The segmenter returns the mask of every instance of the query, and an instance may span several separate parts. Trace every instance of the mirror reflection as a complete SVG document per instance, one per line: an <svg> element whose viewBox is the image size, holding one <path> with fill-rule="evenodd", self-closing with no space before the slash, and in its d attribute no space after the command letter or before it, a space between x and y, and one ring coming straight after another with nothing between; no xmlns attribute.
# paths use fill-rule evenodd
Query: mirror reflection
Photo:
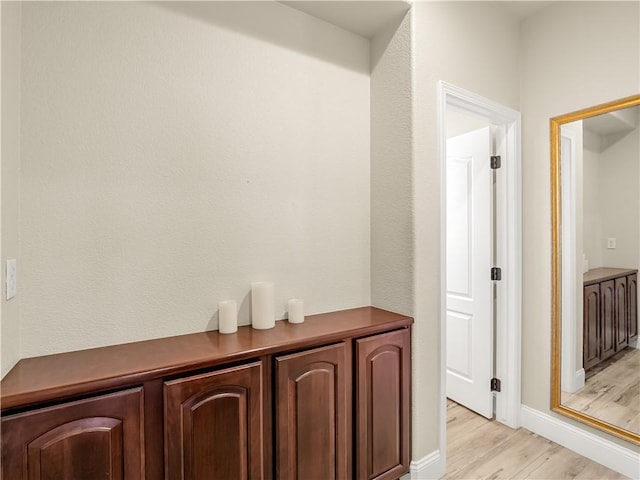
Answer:
<svg viewBox="0 0 640 480"><path fill-rule="evenodd" d="M561 123L558 136L560 207L559 223L560 259L561 322L560 355L560 391L557 399L562 409L578 413L578 420L594 419L596 426L613 426L613 432L637 442L640 434L640 343L638 339L638 270L640 266L640 105L634 105L597 114L576 115L577 120Z"/></svg>

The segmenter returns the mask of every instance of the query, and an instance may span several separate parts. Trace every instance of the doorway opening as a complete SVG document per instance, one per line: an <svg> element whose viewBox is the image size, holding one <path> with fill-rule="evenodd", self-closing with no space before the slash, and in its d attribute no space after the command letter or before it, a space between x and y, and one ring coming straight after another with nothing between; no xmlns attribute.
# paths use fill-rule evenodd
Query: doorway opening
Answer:
<svg viewBox="0 0 640 480"><path fill-rule="evenodd" d="M460 403L475 402L470 408L513 428L519 426L520 394L521 250L520 116L519 112L445 82L440 82L439 128L441 168L441 346L440 369L441 375L440 452L446 460L446 431L447 393Z"/></svg>

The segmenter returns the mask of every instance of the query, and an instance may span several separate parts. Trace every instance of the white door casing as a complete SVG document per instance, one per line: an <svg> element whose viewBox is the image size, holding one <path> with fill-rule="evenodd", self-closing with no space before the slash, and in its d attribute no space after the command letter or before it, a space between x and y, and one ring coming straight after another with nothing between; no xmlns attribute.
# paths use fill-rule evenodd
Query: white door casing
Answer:
<svg viewBox="0 0 640 480"><path fill-rule="evenodd" d="M497 303L495 338L496 376L502 380L502 391L495 394L495 417L497 421L514 428L520 427L521 397L521 335L522 245L521 222L522 211L521 188L521 116L519 112L474 93L443 81L439 81L438 125L441 197L441 228L440 337L441 348L439 358L440 383L439 428L437 459L437 470L443 474L446 470L447 445L446 438L446 358L447 354L446 299L446 143L447 108L452 107L499 127L495 153L502 156L502 168L495 173L498 178L496 217L497 261L502 269L502 282L496 282Z"/></svg>
<svg viewBox="0 0 640 480"><path fill-rule="evenodd" d="M493 371L493 338L492 283L490 279L490 270L492 266L492 202L490 157L492 140L490 126L452 138L447 141L446 193L447 197L447 254L447 397L488 418L493 417L493 398L490 388L490 381Z"/></svg>
<svg viewBox="0 0 640 480"><path fill-rule="evenodd" d="M583 290L577 287L581 281L583 270L582 254L583 250L582 237L577 227L582 225L582 215L578 215L582 207L582 193L580 185L582 185L582 155L578 146L582 144L582 122L574 124L563 125L561 136L561 167L563 182L561 208L563 223L561 243L563 250L561 257L562 287L562 333L561 384L563 391L573 393L585 385L585 373L582 363L582 324L575 319L582 318Z"/></svg>

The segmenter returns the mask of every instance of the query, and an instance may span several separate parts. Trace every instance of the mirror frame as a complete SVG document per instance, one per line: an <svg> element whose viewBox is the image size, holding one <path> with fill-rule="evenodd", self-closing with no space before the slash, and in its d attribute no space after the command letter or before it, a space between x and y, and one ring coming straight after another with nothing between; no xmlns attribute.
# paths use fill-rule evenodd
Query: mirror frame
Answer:
<svg viewBox="0 0 640 480"><path fill-rule="evenodd" d="M640 445L640 435L581 412L561 405L561 347L562 341L561 328L562 320L561 316L562 304L561 238L562 226L561 197L561 184L560 131L562 125L568 123L615 111L640 105L640 94L617 100L552 118L550 119L551 167L551 183L552 249L551 253L552 267L552 327L551 390L551 410L611 434Z"/></svg>

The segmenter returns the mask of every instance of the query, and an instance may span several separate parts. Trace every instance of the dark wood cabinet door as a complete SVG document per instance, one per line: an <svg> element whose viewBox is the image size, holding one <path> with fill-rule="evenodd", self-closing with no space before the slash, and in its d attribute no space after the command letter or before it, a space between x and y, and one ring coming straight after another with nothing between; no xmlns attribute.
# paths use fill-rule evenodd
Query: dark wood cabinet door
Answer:
<svg viewBox="0 0 640 480"><path fill-rule="evenodd" d="M600 335L600 348L601 352L600 356L600 360L604 360L615 354L616 339L615 316L615 284L614 279L600 283Z"/></svg>
<svg viewBox="0 0 640 480"><path fill-rule="evenodd" d="M350 365L347 344L342 343L275 358L276 372L276 478L283 480L326 480L351 478L350 467L350 452L352 448L350 430L351 414Z"/></svg>
<svg viewBox="0 0 640 480"><path fill-rule="evenodd" d="M637 278L637 274L627 276L627 288L628 292L627 303L628 324L627 328L628 334L628 341L630 342L636 339L638 335L638 308L637 299L638 293Z"/></svg>
<svg viewBox="0 0 640 480"><path fill-rule="evenodd" d="M262 362L254 363L167 382L164 387L165 411L165 479L191 480L264 479L263 450L264 440Z"/></svg>
<svg viewBox="0 0 640 480"><path fill-rule="evenodd" d="M595 284L584 287L583 304L584 323L583 340L583 368L588 369L600 361L600 289L599 284Z"/></svg>
<svg viewBox="0 0 640 480"><path fill-rule="evenodd" d="M409 471L410 449L410 330L405 329L356 340L356 359L357 411L356 476L357 480L384 479L396 479Z"/></svg>
<svg viewBox="0 0 640 480"><path fill-rule="evenodd" d="M628 293L627 278L625 277L615 278L615 319L614 323L615 333L615 350L619 351L625 348L628 342L628 312L627 314Z"/></svg>
<svg viewBox="0 0 640 480"><path fill-rule="evenodd" d="M142 421L143 396L141 387L125 391L8 416L2 418L2 478L8 480L67 480L90 479L113 480L137 480L145 478L144 463L144 427Z"/></svg>

